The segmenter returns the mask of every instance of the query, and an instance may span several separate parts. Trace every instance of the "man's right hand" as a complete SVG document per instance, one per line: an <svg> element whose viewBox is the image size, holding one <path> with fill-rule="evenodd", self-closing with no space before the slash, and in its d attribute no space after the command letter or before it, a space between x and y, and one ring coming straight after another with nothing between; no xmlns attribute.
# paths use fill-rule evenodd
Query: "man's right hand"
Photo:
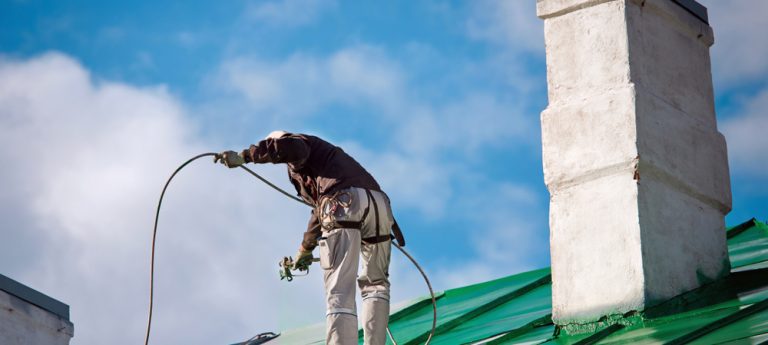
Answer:
<svg viewBox="0 0 768 345"><path fill-rule="evenodd" d="M216 155L214 158L214 163L220 162L224 165L230 168L235 168L245 163L245 159L236 152L232 151L225 151Z"/></svg>
<svg viewBox="0 0 768 345"><path fill-rule="evenodd" d="M297 253L295 258L294 263L293 269L303 271L308 270L308 267L313 263L313 258L312 251L305 251L302 246Z"/></svg>

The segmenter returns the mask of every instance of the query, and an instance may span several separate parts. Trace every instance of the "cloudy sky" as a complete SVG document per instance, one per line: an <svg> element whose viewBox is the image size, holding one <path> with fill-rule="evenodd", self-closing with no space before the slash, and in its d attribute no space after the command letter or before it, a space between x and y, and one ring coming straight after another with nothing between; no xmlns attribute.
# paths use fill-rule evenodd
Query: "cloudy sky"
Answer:
<svg viewBox="0 0 768 345"><path fill-rule="evenodd" d="M202 1L134 2L15 0L0 3L0 159L5 165L0 171L0 272L69 304L76 330L72 344L136 344L143 339L147 308L149 251L154 210L164 181L177 165L197 153L243 148L276 129L317 134L345 148L376 176L389 195L412 250L441 290L548 265L548 197L541 171L539 112L547 105L542 25L535 15L535 1L391 1L377 7L366 2L295 0L206 2ZM239 170L231 171L206 161L195 162L173 182L165 199L158 238L154 343L231 343L264 331L275 331L324 320L320 272L287 284L277 278L277 259L295 253L309 210L272 191ZM719 126L729 142L734 211L727 218L729 225L768 216L768 106L768 1L707 1L716 38L712 53ZM401 301L427 293L416 272L397 254L392 267L394 300ZM283 166L257 166L257 170L284 187L289 187Z"/></svg>

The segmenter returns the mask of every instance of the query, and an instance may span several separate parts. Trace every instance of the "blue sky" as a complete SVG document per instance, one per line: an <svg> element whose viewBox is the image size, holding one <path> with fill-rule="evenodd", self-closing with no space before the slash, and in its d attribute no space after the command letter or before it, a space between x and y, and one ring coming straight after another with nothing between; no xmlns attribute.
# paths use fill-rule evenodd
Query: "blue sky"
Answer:
<svg viewBox="0 0 768 345"><path fill-rule="evenodd" d="M71 304L76 333L73 344L89 344L119 332L128 344L140 341L145 313L148 244L154 205L162 184L174 167L196 153L243 148L275 129L318 134L345 148L374 174L390 196L413 253L423 262L440 290L548 265L548 194L543 183L539 114L547 105L543 31L532 1L392 1L380 6L369 2L300 0L207 2L26 1L0 3L0 158L9 163L0 176L0 204L8 239L0 245L0 271ZM280 256L293 254L306 220L307 211L236 172L198 162L173 184L162 216L158 274L156 336L161 343L204 343L234 341L261 331L293 327L323 319L319 273L291 285L276 281L275 263ZM768 192L768 114L768 43L761 34L768 29L765 1L707 2L716 39L712 54L719 127L728 139L734 210L726 219L732 225L752 217L767 218ZM399 257L393 264L393 294L398 301L424 294L416 273ZM283 167L260 166L256 169L289 188Z"/></svg>

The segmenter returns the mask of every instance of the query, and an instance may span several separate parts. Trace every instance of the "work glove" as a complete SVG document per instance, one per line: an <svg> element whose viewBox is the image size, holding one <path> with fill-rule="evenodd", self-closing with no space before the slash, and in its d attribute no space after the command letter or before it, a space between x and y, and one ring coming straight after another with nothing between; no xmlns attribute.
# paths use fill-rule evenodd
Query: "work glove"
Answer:
<svg viewBox="0 0 768 345"><path fill-rule="evenodd" d="M304 271L308 270L309 267L313 261L312 251L306 251L302 248L300 248L296 255L294 262L293 269L295 270Z"/></svg>
<svg viewBox="0 0 768 345"><path fill-rule="evenodd" d="M224 165L230 168L235 168L241 165L245 164L245 160L242 156L237 153L233 151L225 151L216 155L214 158L214 163L220 162Z"/></svg>

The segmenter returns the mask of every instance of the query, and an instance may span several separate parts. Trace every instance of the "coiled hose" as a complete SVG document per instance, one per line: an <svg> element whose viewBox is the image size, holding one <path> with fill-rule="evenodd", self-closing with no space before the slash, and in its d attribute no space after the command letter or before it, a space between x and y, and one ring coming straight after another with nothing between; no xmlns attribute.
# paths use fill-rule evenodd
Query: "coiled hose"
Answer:
<svg viewBox="0 0 768 345"><path fill-rule="evenodd" d="M166 182L162 190L157 207L156 212L153 230L150 269L150 289L149 306L147 327L145 341L145 345L149 345L149 340L151 328L153 309L154 271L155 253L156 237L159 217L163 199L166 191L170 183L176 175L185 167L192 162L200 158L210 156L216 157L217 153L208 153L198 154L182 164L174 171ZM433 317L432 328L426 341L425 345L429 344L435 332L437 317L436 299L430 282L424 271L415 259L403 248L393 241L392 244L409 259L418 270L424 279L430 293L433 309ZM310 207L314 206L280 188L242 164L240 167L244 170L287 197ZM387 327L387 333L394 345L398 345L393 337L389 327Z"/></svg>

